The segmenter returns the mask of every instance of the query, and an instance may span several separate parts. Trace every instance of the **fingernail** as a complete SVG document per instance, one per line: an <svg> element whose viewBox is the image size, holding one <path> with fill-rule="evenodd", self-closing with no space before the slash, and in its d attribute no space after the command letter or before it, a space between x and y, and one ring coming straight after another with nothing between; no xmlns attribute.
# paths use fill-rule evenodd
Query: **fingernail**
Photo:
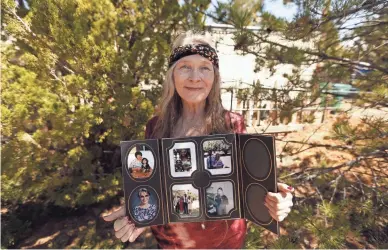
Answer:
<svg viewBox="0 0 388 250"><path fill-rule="evenodd" d="M286 188L291 191L294 189L293 187L289 186Z"/></svg>

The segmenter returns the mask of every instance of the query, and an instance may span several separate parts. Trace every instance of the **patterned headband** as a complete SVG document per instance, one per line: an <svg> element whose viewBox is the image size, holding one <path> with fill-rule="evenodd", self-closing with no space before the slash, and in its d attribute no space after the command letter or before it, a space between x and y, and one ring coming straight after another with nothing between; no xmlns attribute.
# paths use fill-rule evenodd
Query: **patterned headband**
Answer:
<svg viewBox="0 0 388 250"><path fill-rule="evenodd" d="M204 44L199 44L193 45L189 44L189 45L180 46L174 49L169 59L169 67L171 67L175 62L184 57L196 54L200 55L205 58L209 60L213 63L214 66L219 67L219 61L218 56L215 49L208 45Z"/></svg>

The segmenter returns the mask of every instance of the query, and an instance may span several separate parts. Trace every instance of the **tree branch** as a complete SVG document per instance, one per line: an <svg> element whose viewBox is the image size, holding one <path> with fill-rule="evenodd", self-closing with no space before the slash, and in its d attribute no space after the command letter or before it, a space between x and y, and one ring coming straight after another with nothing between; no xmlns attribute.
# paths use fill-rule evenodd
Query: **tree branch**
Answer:
<svg viewBox="0 0 388 250"><path fill-rule="evenodd" d="M331 172L348 166L348 168L343 172L347 172L351 170L358 163L362 161L363 160L371 158L369 157L378 158L384 158L388 157L388 153L384 151L376 150L374 152L359 156L352 160L343 163L333 167L323 168L312 168L304 169L301 171L297 172L281 177L281 179L284 179L295 175L299 175L294 179L300 179L305 178L309 180L313 179L323 174L326 174ZM308 174L312 172L316 172L313 174Z"/></svg>
<svg viewBox="0 0 388 250"><path fill-rule="evenodd" d="M300 141L292 140L285 140L276 138L275 140L287 143L293 143L307 145L314 147L322 147L332 149L338 149L349 150L353 150L354 148L353 146L337 145L325 144L313 143L309 143Z"/></svg>
<svg viewBox="0 0 388 250"><path fill-rule="evenodd" d="M317 52L299 48L296 49L307 55L316 56L325 60L329 60L339 62L345 63L348 65L356 66L362 68L367 68L377 70L382 72L388 75L388 69L375 64L371 62L368 62L369 65L359 62L355 61L351 61L350 59L333 56L327 54L323 52ZM333 19L353 14L359 11L374 7L385 2L383 1L379 2L372 2L365 5L352 10L346 11L340 14L340 15L328 17L324 22L319 25L321 25ZM249 31L252 35L262 42L277 46L286 49L294 49L294 48L269 40L254 32ZM219 21L225 24L231 24L220 20L219 20L214 16L204 11L203 14L209 17L214 18ZM258 53L253 55L258 56Z"/></svg>
<svg viewBox="0 0 388 250"><path fill-rule="evenodd" d="M346 64L359 67L361 68L365 68L374 69L382 72L386 74L388 74L388 69L379 66L374 64L375 63L368 62L367 64L350 60L350 59L332 56L327 54L323 52L316 52L299 48L295 48L299 51L305 54L313 56L316 56L325 60L329 60L333 61L346 63ZM278 42L274 42L264 38L257 34L251 31L249 32L259 40L266 43L280 47L286 49L295 49L294 47L290 47L279 43Z"/></svg>
<svg viewBox="0 0 388 250"><path fill-rule="evenodd" d="M30 40L38 40L43 46L44 47L48 49L53 53L54 53L52 48L44 41L31 30L27 23L26 24L22 18L18 16L16 12L8 8L5 8L4 11L9 14L10 14L16 18L19 23L21 23L21 24L27 32L29 34L34 38ZM64 63L57 61L58 65L65 69L65 70L74 74L76 70L72 69L69 63L65 61Z"/></svg>
<svg viewBox="0 0 388 250"><path fill-rule="evenodd" d="M338 186L339 182L343 175L342 174L338 176L335 180L335 189L334 187L333 193L330 199L330 202L328 203L332 204L336 193L337 191Z"/></svg>

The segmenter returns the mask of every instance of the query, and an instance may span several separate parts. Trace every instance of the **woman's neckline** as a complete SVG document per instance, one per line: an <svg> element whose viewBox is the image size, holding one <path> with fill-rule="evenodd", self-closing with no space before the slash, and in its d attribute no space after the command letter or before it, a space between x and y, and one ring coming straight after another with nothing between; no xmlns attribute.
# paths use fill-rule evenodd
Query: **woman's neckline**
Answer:
<svg viewBox="0 0 388 250"><path fill-rule="evenodd" d="M138 206L141 208L144 209L148 209L151 205L152 204L147 204L147 207Z"/></svg>

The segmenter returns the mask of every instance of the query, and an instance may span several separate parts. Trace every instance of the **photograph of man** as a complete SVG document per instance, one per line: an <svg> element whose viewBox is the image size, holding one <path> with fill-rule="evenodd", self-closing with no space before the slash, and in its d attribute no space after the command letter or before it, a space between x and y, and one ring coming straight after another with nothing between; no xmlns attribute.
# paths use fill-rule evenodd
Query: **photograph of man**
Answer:
<svg viewBox="0 0 388 250"><path fill-rule="evenodd" d="M173 201L173 207L175 207L175 212L179 214L180 209L179 206L180 208L179 202L180 204L180 198L179 196L175 196L174 200Z"/></svg>
<svg viewBox="0 0 388 250"><path fill-rule="evenodd" d="M183 197L184 214L189 214L188 209L188 197L186 193L185 193Z"/></svg>
<svg viewBox="0 0 388 250"><path fill-rule="evenodd" d="M213 175L220 175L227 174L231 173L232 169L232 145L222 140L207 140L209 141L204 141L203 146L203 154L204 164L209 172Z"/></svg>
<svg viewBox="0 0 388 250"><path fill-rule="evenodd" d="M227 214L226 207L229 203L228 199L226 195L225 196L223 190L220 186L217 190L217 194L214 198L216 209L217 215L225 215Z"/></svg>
<svg viewBox="0 0 388 250"><path fill-rule="evenodd" d="M225 167L224 166L224 164L222 160L221 159L221 155L219 153L213 154L212 151L209 151L207 158L207 164L206 164L208 169L221 168Z"/></svg>
<svg viewBox="0 0 388 250"><path fill-rule="evenodd" d="M191 215L192 213L192 209L193 205L192 207L193 200L190 195L189 197L188 195L188 214Z"/></svg>
<svg viewBox="0 0 388 250"><path fill-rule="evenodd" d="M230 181L223 181L221 182L213 182L210 187L206 188L206 202L207 212L208 216L228 216L235 206L234 203L234 196L233 183Z"/></svg>
<svg viewBox="0 0 388 250"><path fill-rule="evenodd" d="M210 149L208 152L208 157L207 155L206 161L207 169L209 169L213 168L214 160L215 162L215 157Z"/></svg>
<svg viewBox="0 0 388 250"><path fill-rule="evenodd" d="M180 197L179 198L179 214L183 214L184 209L183 200L183 196L182 196Z"/></svg>

